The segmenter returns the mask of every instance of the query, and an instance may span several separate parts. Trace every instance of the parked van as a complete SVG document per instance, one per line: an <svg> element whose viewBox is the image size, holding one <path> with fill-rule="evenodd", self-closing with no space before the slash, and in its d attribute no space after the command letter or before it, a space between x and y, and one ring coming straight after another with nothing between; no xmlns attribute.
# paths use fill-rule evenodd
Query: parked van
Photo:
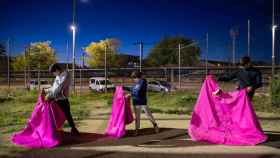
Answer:
<svg viewBox="0 0 280 158"><path fill-rule="evenodd" d="M105 81L106 81L104 77L91 77L89 80L89 88L92 90L100 92L105 91ZM107 79L107 90L114 89L115 87L110 80Z"/></svg>

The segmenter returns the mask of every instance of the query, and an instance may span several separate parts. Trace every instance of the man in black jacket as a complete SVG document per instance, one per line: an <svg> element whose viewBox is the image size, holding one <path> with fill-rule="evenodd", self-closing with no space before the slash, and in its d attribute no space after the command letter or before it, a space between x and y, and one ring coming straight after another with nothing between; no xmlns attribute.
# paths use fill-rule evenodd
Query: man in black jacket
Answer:
<svg viewBox="0 0 280 158"><path fill-rule="evenodd" d="M239 80L238 81L238 85L237 89L242 89L246 88L248 97L252 101L254 94L256 89L262 86L262 75L260 71L252 66L251 64L250 57L246 56L244 57L242 57L240 61L241 66L238 71L235 72L230 74L226 74L218 78L219 81L229 81L235 79Z"/></svg>

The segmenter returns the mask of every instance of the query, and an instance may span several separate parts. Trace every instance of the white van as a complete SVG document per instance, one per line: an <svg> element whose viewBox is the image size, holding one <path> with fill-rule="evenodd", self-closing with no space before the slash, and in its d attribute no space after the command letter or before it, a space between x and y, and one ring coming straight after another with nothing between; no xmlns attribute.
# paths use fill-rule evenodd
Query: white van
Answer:
<svg viewBox="0 0 280 158"><path fill-rule="evenodd" d="M92 90L100 92L105 91L105 78L103 77L91 77L89 80L89 88ZM107 90L110 89L114 89L115 86L113 85L111 81L107 79Z"/></svg>
<svg viewBox="0 0 280 158"><path fill-rule="evenodd" d="M35 80L31 80L28 82L27 89L30 90L38 90L39 88L39 84L38 80L37 80L33 79ZM49 88L53 86L46 80L40 80L40 89L47 88Z"/></svg>

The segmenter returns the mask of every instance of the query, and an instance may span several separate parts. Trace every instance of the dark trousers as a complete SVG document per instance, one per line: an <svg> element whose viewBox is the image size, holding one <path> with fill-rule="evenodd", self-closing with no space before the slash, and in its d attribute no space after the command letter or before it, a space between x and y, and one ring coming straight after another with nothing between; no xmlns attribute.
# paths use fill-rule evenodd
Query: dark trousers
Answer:
<svg viewBox="0 0 280 158"><path fill-rule="evenodd" d="M248 92L247 95L250 101L254 100L253 99L254 93L256 92L252 91L250 92Z"/></svg>
<svg viewBox="0 0 280 158"><path fill-rule="evenodd" d="M60 108L63 112L68 122L70 127L73 128L75 128L75 126L70 110L70 105L68 99L63 99L65 100L57 100L56 102Z"/></svg>

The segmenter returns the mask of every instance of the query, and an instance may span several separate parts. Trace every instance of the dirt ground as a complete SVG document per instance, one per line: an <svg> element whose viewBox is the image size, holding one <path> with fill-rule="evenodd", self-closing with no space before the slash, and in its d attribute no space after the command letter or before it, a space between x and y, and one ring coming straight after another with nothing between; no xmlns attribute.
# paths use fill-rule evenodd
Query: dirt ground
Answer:
<svg viewBox="0 0 280 158"><path fill-rule="evenodd" d="M202 142L194 142L190 140L186 130L188 125L189 116L179 115L155 114L158 123L161 128L161 132L155 135L151 124L143 115L143 119L141 122L141 130L139 136L133 136L134 123L127 126L127 133L125 137L120 139L116 139L104 136L103 134L108 120L108 114L105 110L101 113L97 111L92 113L90 118L79 122L79 130L83 133L78 137L74 137L70 136L69 129L65 129L65 132L62 145L54 149L24 149L13 145L5 146L0 149L0 157L5 157L10 158L14 157L33 158L60 158L64 157L75 158L91 158L95 157L102 158L124 158L128 157L139 158L137 157L154 158L174 158L182 157L193 158L276 158L280 157L280 119L275 115L264 113L258 113L264 130L270 139L267 142L256 146L233 146L215 145ZM6 135L1 137L4 142L9 141L9 135Z"/></svg>

